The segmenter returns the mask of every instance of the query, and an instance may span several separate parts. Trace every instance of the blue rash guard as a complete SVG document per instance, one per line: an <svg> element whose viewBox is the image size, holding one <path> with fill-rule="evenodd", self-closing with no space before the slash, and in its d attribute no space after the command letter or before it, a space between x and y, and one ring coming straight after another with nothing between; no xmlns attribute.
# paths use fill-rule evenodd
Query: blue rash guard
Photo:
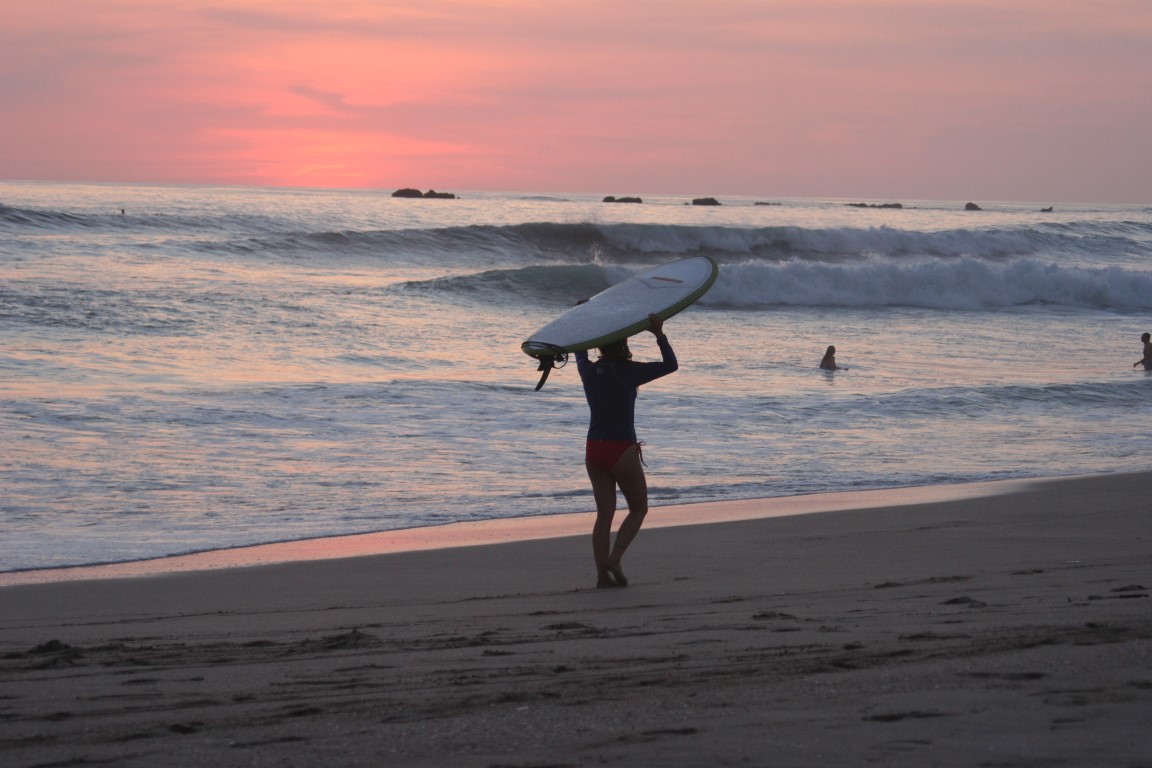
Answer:
<svg viewBox="0 0 1152 768"><path fill-rule="evenodd" d="M662 336L657 338L663 361L643 363L626 360L613 360L601 359L592 363L586 351L574 353L591 414L587 440L621 440L637 443L634 421L634 413L638 387L677 370L679 364L667 338Z"/></svg>

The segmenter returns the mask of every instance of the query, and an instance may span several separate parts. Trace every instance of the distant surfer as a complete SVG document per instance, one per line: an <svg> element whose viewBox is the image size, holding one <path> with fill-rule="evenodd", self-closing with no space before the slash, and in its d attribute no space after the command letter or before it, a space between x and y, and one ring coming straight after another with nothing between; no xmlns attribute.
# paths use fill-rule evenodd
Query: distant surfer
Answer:
<svg viewBox="0 0 1152 768"><path fill-rule="evenodd" d="M1146 331L1141 337L1143 344L1143 355L1142 359L1133 364L1133 367L1143 365L1145 371L1152 371L1152 340L1152 336Z"/></svg>
<svg viewBox="0 0 1152 768"><path fill-rule="evenodd" d="M655 337L662 356L661 362L633 362L626 340L600 347L600 359L591 363L586 351L576 352L575 357L590 411L590 421L586 446L586 469L592 485L597 511L593 532L593 551L598 577L597 588L626 586L628 582L621 567L621 558L640 529L648 510L647 484L634 423L634 413L638 387L677 370L678 364L674 351L662 330L663 319L651 313L648 329ZM611 541L611 529L616 507L616 489L618 485L630 509L617 532L614 545Z"/></svg>
<svg viewBox="0 0 1152 768"><path fill-rule="evenodd" d="M836 362L835 357L836 349L834 345L829 345L819 365L819 368L825 370L838 370L840 369Z"/></svg>

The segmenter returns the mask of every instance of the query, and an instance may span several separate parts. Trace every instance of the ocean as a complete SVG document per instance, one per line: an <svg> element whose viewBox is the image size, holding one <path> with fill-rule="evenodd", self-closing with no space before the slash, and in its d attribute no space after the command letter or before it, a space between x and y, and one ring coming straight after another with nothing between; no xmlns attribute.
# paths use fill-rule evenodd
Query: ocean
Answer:
<svg viewBox="0 0 1152 768"><path fill-rule="evenodd" d="M721 206L690 206L691 197L643 196L643 204L603 203L601 194L455 192L457 200L391 198L391 191L324 190L0 182L0 572L127 561L255 544L497 518L552 515L595 509L582 462L587 413L574 363L556 371L538 393L536 365L518 347L533 331L575 302L651 265L706 252L722 265L718 282L701 301L665 325L682 368L641 390L637 411L653 505L1152 469L1152 375L1131 365L1142 356L1140 333L1152 330L1152 206L1016 203L902 200L902 209L852 206L896 201L717 197ZM845 371L823 372L816 366L830 343ZM659 358L645 333L632 346L638 360Z"/></svg>

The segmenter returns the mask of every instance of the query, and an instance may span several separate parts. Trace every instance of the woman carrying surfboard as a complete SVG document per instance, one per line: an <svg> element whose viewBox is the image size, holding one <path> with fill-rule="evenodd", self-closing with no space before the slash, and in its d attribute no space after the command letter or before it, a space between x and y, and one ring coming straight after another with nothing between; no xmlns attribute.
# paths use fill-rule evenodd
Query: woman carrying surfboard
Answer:
<svg viewBox="0 0 1152 768"><path fill-rule="evenodd" d="M701 254L651 268L624 280L583 301L551 321L521 344L521 350L540 361L538 391L558 361L567 361L567 353L575 353L591 415L586 454L586 465L598 511L593 531L593 545L599 587L624 586L628 583L619 562L641 526L648 509L646 480L634 425L634 407L638 386L677 370L677 360L662 330L663 321L681 312L706 293L716 281L719 269L712 257ZM649 329L656 337L663 359L658 363L633 363L625 339ZM621 488L630 510L611 543L611 528L616 506L616 487ZM589 362L587 349L600 348L601 357L596 363Z"/></svg>
<svg viewBox="0 0 1152 768"><path fill-rule="evenodd" d="M678 370L678 361L662 328L664 322L658 315L650 314L648 329L656 338L662 357L660 362L634 362L625 340L600 347L600 360L590 362L587 351L575 352L577 365L590 411L590 421L586 446L586 469L592 485L597 511L593 532L593 551L598 577L597 587L602 588L628 585L620 561L640 529L648 510L647 484L634 423L635 403L639 386ZM629 510L612 544L611 529L616 507L616 487L624 494Z"/></svg>

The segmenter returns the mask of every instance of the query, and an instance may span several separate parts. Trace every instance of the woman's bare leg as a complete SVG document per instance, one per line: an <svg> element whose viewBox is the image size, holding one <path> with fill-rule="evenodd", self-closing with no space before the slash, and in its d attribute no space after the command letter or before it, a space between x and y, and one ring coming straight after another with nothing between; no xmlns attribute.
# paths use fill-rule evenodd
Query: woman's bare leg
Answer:
<svg viewBox="0 0 1152 768"><path fill-rule="evenodd" d="M594 559L598 577L597 588L616 586L607 570L611 539L611 529L616 506L616 482L611 473L586 463L586 468L592 485L597 514L592 537Z"/></svg>
<svg viewBox="0 0 1152 768"><path fill-rule="evenodd" d="M629 513L619 528L613 545L604 564L605 569L614 577L618 585L624 586L628 583L620 565L620 561L640 529L648 510L648 500L646 479L638 447L632 447L627 450L613 468L611 474L624 496L629 508Z"/></svg>

